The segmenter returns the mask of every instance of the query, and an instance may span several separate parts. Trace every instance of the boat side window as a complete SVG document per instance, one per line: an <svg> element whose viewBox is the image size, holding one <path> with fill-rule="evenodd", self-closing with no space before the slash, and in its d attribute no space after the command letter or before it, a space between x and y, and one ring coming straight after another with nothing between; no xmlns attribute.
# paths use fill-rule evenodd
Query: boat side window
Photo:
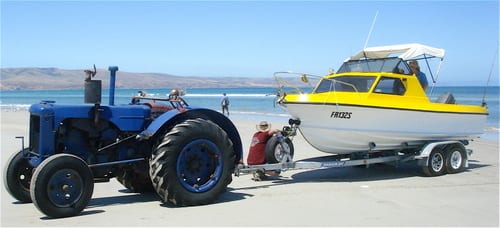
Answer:
<svg viewBox="0 0 500 228"><path fill-rule="evenodd" d="M314 92L316 93L320 93L333 91L342 92L368 92L372 85L375 80L375 77L365 76L342 76L328 79L324 79L319 83Z"/></svg>
<svg viewBox="0 0 500 228"><path fill-rule="evenodd" d="M405 93L406 89L400 78L384 77L382 77L375 88L374 92L377 93L391 94L398 95L402 95Z"/></svg>
<svg viewBox="0 0 500 228"><path fill-rule="evenodd" d="M329 92L331 90L333 90L333 81L328 79L322 79L321 81L316 88L314 92L316 93L320 93Z"/></svg>

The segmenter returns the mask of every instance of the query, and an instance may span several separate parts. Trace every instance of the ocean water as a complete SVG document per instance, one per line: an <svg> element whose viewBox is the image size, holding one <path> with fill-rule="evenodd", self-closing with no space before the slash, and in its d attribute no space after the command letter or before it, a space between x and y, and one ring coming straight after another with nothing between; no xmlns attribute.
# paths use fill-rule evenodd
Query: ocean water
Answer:
<svg viewBox="0 0 500 228"><path fill-rule="evenodd" d="M230 100L230 118L254 120L267 120L273 122L279 122L279 125L285 125L288 121L288 115L286 111L274 103L276 98L276 88L199 88L185 89L186 94L183 97L190 106L203 107L221 111L220 100L222 97L222 93L226 93ZM435 100L440 95L445 92L451 92L457 103L479 105L485 101L489 110L489 114L487 118L487 128L485 129L486 137L494 137L498 138L499 129L499 86L490 87L485 90L485 87L435 87L431 95L428 88L428 94L431 100ZM0 91L0 108L6 110L14 111L19 110L28 109L31 104L40 102L42 100L51 100L63 104L74 104L83 103L84 99L84 90L17 90L15 91ZM115 94L115 105L128 104L133 96L137 94L138 89L116 89ZM167 97L172 88L164 89L145 89L149 96L162 97ZM108 104L109 100L109 90L105 89L102 92L102 104Z"/></svg>

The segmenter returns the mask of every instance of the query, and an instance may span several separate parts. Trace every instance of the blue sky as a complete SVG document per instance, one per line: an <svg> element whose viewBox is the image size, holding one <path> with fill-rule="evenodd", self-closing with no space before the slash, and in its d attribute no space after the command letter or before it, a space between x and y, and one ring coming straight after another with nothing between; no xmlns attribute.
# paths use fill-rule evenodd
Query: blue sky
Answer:
<svg viewBox="0 0 500 228"><path fill-rule="evenodd" d="M363 48L376 13L379 12L367 46L373 46L411 43L420 43L445 49L446 54L437 85L484 85L495 61L491 85L498 84L498 58L494 60L499 44L499 1L493 1L217 1L7 1L1 0L1 67L54 67L66 69L87 69L94 64L101 69L116 64L121 71L165 73L187 76L271 77L273 72L287 70L323 75L331 68L338 69L343 60Z"/></svg>

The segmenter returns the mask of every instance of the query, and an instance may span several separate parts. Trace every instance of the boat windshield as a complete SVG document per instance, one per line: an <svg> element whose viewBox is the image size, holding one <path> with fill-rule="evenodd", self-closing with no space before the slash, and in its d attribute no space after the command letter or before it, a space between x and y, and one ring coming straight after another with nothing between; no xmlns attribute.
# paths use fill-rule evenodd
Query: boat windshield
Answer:
<svg viewBox="0 0 500 228"><path fill-rule="evenodd" d="M341 76L333 78L325 78L321 80L315 88L314 93L321 93L333 91L342 92L368 92L376 78L377 77L371 76Z"/></svg>
<svg viewBox="0 0 500 228"><path fill-rule="evenodd" d="M385 58L381 59L373 59L351 60L343 63L337 73L352 72L388 72L404 74L411 74L411 70L407 64L399 58Z"/></svg>

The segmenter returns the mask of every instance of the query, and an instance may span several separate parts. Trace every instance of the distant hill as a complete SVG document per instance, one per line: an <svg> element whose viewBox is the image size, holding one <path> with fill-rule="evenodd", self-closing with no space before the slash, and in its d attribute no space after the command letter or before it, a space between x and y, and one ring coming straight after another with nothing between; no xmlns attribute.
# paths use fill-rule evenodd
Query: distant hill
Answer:
<svg viewBox="0 0 500 228"><path fill-rule="evenodd" d="M275 87L276 83L272 77L259 78L243 77L198 77L177 76L161 73L135 73L118 71L116 78L116 88L146 88L150 89L159 88L220 88L243 87ZM0 90L46 90L83 89L85 76L84 70L67 70L55 68L1 68L0 77ZM109 88L109 71L106 69L97 69L97 73L93 80L102 80L103 88Z"/></svg>

